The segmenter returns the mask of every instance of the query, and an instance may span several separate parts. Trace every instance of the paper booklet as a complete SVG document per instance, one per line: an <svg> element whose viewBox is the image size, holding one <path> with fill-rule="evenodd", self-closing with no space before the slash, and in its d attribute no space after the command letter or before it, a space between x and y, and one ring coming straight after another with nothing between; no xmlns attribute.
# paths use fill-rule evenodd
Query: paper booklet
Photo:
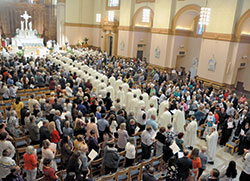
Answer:
<svg viewBox="0 0 250 181"><path fill-rule="evenodd" d="M88 157L91 159L89 160L94 160L97 156L98 154L93 148L90 153L89 152Z"/></svg>
<svg viewBox="0 0 250 181"><path fill-rule="evenodd" d="M180 149L176 143L174 141L173 144L169 147L172 149L173 153L174 154L180 151Z"/></svg>

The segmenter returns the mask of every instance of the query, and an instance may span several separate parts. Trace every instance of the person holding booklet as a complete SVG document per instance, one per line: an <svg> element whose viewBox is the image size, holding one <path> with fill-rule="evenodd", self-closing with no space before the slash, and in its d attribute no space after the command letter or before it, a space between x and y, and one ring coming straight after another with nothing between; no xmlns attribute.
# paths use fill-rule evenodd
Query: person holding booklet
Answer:
<svg viewBox="0 0 250 181"><path fill-rule="evenodd" d="M230 137L231 137L232 132L235 127L235 122L234 124L233 119L231 115L224 123L222 126L222 133L220 143L220 145L224 145L223 146L228 142Z"/></svg>

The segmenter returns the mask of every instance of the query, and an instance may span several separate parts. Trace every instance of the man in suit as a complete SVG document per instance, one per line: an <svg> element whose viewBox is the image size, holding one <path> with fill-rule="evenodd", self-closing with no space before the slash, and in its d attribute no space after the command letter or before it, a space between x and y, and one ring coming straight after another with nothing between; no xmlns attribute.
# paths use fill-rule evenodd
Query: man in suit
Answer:
<svg viewBox="0 0 250 181"><path fill-rule="evenodd" d="M233 107L236 109L237 109L238 101L238 99L236 93L233 94L233 95L229 100L230 103L233 103Z"/></svg>
<svg viewBox="0 0 250 181"><path fill-rule="evenodd" d="M180 179L180 181L186 181L189 175L189 171L193 168L192 160L187 157L188 155L188 151L186 150L184 150L184 157L180 158L177 160L178 172L178 179Z"/></svg>
<svg viewBox="0 0 250 181"><path fill-rule="evenodd" d="M50 133L48 129L49 121L48 120L44 120L43 123L43 127L42 125L39 131L40 135L40 145L42 145L42 142L47 139L50 139Z"/></svg>

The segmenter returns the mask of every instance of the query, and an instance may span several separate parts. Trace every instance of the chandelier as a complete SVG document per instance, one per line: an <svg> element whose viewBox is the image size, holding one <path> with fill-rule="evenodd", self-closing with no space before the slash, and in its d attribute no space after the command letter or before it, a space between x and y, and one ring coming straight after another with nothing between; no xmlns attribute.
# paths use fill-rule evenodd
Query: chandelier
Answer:
<svg viewBox="0 0 250 181"><path fill-rule="evenodd" d="M203 7L202 6L200 14L199 25L208 25L210 20L210 16L211 8Z"/></svg>

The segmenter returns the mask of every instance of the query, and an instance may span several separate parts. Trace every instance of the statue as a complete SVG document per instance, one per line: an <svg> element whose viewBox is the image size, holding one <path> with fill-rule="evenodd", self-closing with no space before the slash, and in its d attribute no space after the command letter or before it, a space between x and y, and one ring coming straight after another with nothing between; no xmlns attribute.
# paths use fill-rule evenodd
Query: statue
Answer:
<svg viewBox="0 0 250 181"><path fill-rule="evenodd" d="M155 58L159 59L160 57L160 50L158 46L155 50Z"/></svg>
<svg viewBox="0 0 250 181"><path fill-rule="evenodd" d="M210 71L214 72L216 67L216 62L214 58L211 58L208 62L208 71Z"/></svg>
<svg viewBox="0 0 250 181"><path fill-rule="evenodd" d="M23 17L25 21L25 30L28 30L28 19L32 17L28 15L26 10L22 16L21 14L22 19Z"/></svg>
<svg viewBox="0 0 250 181"><path fill-rule="evenodd" d="M21 29L23 32L24 28L24 21L21 21Z"/></svg>
<svg viewBox="0 0 250 181"><path fill-rule="evenodd" d="M32 22L29 22L29 30L32 31Z"/></svg>

